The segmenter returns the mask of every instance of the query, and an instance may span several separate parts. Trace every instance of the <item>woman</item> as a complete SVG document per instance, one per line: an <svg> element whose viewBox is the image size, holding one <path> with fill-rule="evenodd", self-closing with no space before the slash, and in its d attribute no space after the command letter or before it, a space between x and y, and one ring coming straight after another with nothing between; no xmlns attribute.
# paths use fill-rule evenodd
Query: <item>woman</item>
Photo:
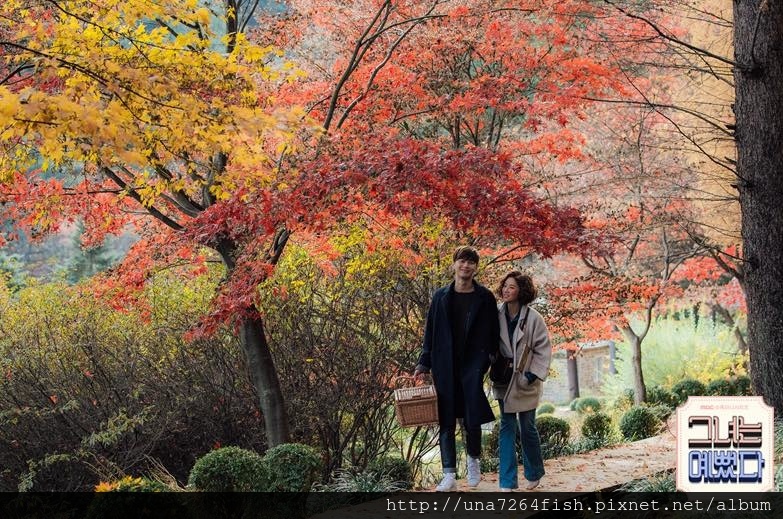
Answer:
<svg viewBox="0 0 783 519"><path fill-rule="evenodd" d="M542 391L542 384L548 374L552 351L547 328L541 314L528 306L538 296L531 277L514 270L505 275L496 290L503 303L499 307L500 335L499 354L511 360L514 367L510 381L506 384L493 382L494 395L499 400L501 415L499 438L499 485L501 491L509 492L518 487L516 441L517 423L521 431L524 472L527 482L524 488L531 490L537 487L544 474L544 467L539 436L535 422L535 415Z"/></svg>

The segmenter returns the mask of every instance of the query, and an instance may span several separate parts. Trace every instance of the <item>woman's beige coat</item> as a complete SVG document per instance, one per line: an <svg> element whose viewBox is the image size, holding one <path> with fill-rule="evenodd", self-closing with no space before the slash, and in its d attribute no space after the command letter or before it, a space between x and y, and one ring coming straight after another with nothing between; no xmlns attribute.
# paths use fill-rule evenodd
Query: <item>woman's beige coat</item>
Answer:
<svg viewBox="0 0 783 519"><path fill-rule="evenodd" d="M551 362L552 354L552 348L547 327L542 316L535 309L531 308L523 332L521 328L528 306L523 306L520 311L519 325L515 329L512 337L509 337L505 314L505 302L498 308L498 316L500 324L500 336L499 353L509 357L514 357L514 363L517 367L508 386L493 385L495 397L504 399L504 412L511 413L527 411L537 408L543 388L543 382L547 376ZM539 378L533 384L529 384L527 378L522 374L528 370ZM525 347L530 349L524 365L520 365L524 355Z"/></svg>

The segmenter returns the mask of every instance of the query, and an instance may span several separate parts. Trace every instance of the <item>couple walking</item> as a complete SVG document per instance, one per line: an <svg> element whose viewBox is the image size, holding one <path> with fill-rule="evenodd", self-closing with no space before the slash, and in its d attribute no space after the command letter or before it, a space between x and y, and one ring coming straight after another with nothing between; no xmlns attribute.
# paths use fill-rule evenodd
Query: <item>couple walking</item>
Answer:
<svg viewBox="0 0 783 519"><path fill-rule="evenodd" d="M479 260L478 252L473 247L459 247L453 255L454 282L434 292L427 318L422 352L414 373L417 378L431 371L438 395L440 451L444 476L435 490L444 492L456 490L456 447L455 436L457 420L461 419L467 454L467 484L475 488L480 482L481 425L496 420L484 390L483 377L493 362L493 395L499 400L501 415L499 435L499 485L502 492L518 488L516 441L518 427L521 432L525 486L529 491L538 486L544 472L539 436L535 424L535 414L551 359L551 346L546 326L540 314L528 306L536 297L536 290L531 278L518 271L511 271L502 278L496 291L502 302L499 307L491 291L474 280Z"/></svg>

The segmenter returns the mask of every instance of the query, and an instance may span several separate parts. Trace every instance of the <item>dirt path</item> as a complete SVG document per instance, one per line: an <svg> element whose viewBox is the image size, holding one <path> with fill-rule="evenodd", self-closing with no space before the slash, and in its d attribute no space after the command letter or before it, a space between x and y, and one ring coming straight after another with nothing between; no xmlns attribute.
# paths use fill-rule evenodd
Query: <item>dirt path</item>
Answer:
<svg viewBox="0 0 783 519"><path fill-rule="evenodd" d="M606 489L637 479L648 477L675 467L676 439L673 424L665 432L658 436L639 441L565 457L550 459L545 461L546 476L542 480L540 486L531 492L588 492ZM458 481L458 492L494 492L498 490L498 475L495 473L483 474L481 484L475 489L469 488L464 480ZM520 471L520 485L524 485L524 479ZM518 492L528 492L521 488Z"/></svg>

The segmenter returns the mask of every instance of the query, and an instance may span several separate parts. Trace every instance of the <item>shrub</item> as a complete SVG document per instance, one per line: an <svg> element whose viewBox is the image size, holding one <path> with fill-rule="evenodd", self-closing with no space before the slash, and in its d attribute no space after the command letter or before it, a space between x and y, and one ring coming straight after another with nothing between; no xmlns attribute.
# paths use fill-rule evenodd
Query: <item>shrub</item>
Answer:
<svg viewBox="0 0 783 519"><path fill-rule="evenodd" d="M731 396L735 394L735 387L730 380L724 379L717 379L709 382L705 388L705 394L715 396Z"/></svg>
<svg viewBox="0 0 783 519"><path fill-rule="evenodd" d="M673 408L677 406L677 398L675 394L668 390L660 386L655 386L647 389L646 402L651 405L665 405Z"/></svg>
<svg viewBox="0 0 783 519"><path fill-rule="evenodd" d="M597 411L586 416L581 428L581 432L583 437L589 440L594 444L602 446L608 444L612 431L612 422L610 417L603 412Z"/></svg>
<svg viewBox="0 0 783 519"><path fill-rule="evenodd" d="M292 443L279 445L267 451L264 461L269 469L271 475L269 487L271 491L292 492L308 492L322 469L321 459L312 447L301 444Z"/></svg>
<svg viewBox="0 0 783 519"><path fill-rule="evenodd" d="M624 413L621 418L619 426L623 437L629 440L634 441L654 436L657 432L660 422L653 412L648 407L642 406L634 406Z"/></svg>
<svg viewBox="0 0 783 519"><path fill-rule="evenodd" d="M337 469L330 482L326 484L315 484L312 490L328 492L363 492L380 493L401 491L409 488L385 475L380 473L367 470L363 471L355 471L343 469Z"/></svg>
<svg viewBox="0 0 783 519"><path fill-rule="evenodd" d="M678 405L687 401L688 396L700 396L705 394L705 388L704 384L697 380L693 379L683 379L672 387L672 393L674 393L677 398Z"/></svg>
<svg viewBox="0 0 783 519"><path fill-rule="evenodd" d="M667 472L662 474L656 475L648 478L630 481L621 486L619 490L627 492L667 492L672 493L676 492L676 484L674 472Z"/></svg>
<svg viewBox="0 0 783 519"><path fill-rule="evenodd" d="M135 477L127 476L119 480L112 482L103 482L97 485L95 489L96 492L166 492L170 490L166 485L158 481L142 477Z"/></svg>
<svg viewBox="0 0 783 519"><path fill-rule="evenodd" d="M265 309L268 339L275 345L275 359L288 407L297 411L291 415L293 437L299 442L316 447L324 465L322 475L327 475L342 467L364 467L368 461L398 450L399 427L394 417L389 388L395 386L398 373L388 368L389 363L408 365L411 349L400 345L418 342L416 327L405 324L412 308L418 308L430 300L429 288L417 283L408 283L404 291L400 293L400 273L407 261L403 251L384 248L373 251L356 245L369 231L362 223L346 227L347 234L333 244L341 257L330 276L323 276L323 264L303 246L291 243L275 269L275 274L263 282L258 292L260 303ZM412 433L406 456L414 465L414 474L422 457L438 446L427 437L428 431L423 428ZM301 318L301 307L312 308L311 318ZM350 322L354 333L346 334L344 328L336 324Z"/></svg>
<svg viewBox="0 0 783 519"><path fill-rule="evenodd" d="M336 469L328 483L314 483L312 487L313 493L305 500L300 500L302 506L298 507L289 506L287 510L279 510L280 507L272 507L270 511L275 513L264 517L283 517L287 518L306 517L311 517L327 511L332 511L376 499L378 493L387 493L408 490L396 482L391 480L388 476L370 470L360 471L345 469ZM277 503L277 497L270 502ZM287 494L294 497L298 494Z"/></svg>
<svg viewBox="0 0 783 519"><path fill-rule="evenodd" d="M593 397L584 397L580 399L579 398L575 406L575 410L580 414L586 414L598 411L600 411L601 407L601 403L597 398Z"/></svg>
<svg viewBox="0 0 783 519"><path fill-rule="evenodd" d="M367 472L372 472L385 477L402 489L407 490L413 487L413 476L411 464L407 460L397 457L385 456L374 460L367 466Z"/></svg>
<svg viewBox="0 0 783 519"><path fill-rule="evenodd" d="M572 411L576 411L576 408L580 400L579 396L571 401L569 405L569 409Z"/></svg>
<svg viewBox="0 0 783 519"><path fill-rule="evenodd" d="M115 519L135 519L142 516L149 516L140 511L149 508L152 503L157 516L164 517L187 517L189 511L182 499L178 499L174 494L168 493L171 489L165 483L144 477L135 477L127 476L115 481L98 483L95 488L96 493L90 502L85 515L85 519L102 519L108 517ZM137 493L151 493L165 493L152 499L148 496L142 496ZM125 493L122 495L111 495L106 493Z"/></svg>
<svg viewBox="0 0 783 519"><path fill-rule="evenodd" d="M749 377L744 375L736 378L733 383L734 387L734 394L738 396L750 396L753 394L752 390L751 381Z"/></svg>
<svg viewBox="0 0 783 519"><path fill-rule="evenodd" d="M542 454L544 459L556 457L566 452L569 441L570 433L570 427L567 421L550 415L544 415L536 418L536 426L538 430L541 441Z"/></svg>
<svg viewBox="0 0 783 519"><path fill-rule="evenodd" d="M536 412L536 415L552 414L555 410L556 409L553 403L542 403L538 408Z"/></svg>
<svg viewBox="0 0 783 519"><path fill-rule="evenodd" d="M85 287L51 283L23 288L8 303L0 293L0 365L14 377L0 377L0 445L7 446L19 438L36 438L35 442L20 442L16 448L0 448L0 492L13 490L90 492L108 473L150 474L159 462L179 481L186 481L197 458L210 450L216 442L225 445L241 445L257 451L265 450L264 437L258 434L257 399L251 383L236 383L244 379L242 350L234 337L221 331L208 338L185 341L182 336L207 309L215 289L208 276L179 281L171 273L150 278L137 306L130 304L116 311L107 299L99 298Z"/></svg>
<svg viewBox="0 0 783 519"><path fill-rule="evenodd" d="M191 471L188 482L190 486L199 491L220 492L263 492L269 490L270 476L269 469L260 455L252 451L236 447L224 447L210 452L197 460Z"/></svg>

